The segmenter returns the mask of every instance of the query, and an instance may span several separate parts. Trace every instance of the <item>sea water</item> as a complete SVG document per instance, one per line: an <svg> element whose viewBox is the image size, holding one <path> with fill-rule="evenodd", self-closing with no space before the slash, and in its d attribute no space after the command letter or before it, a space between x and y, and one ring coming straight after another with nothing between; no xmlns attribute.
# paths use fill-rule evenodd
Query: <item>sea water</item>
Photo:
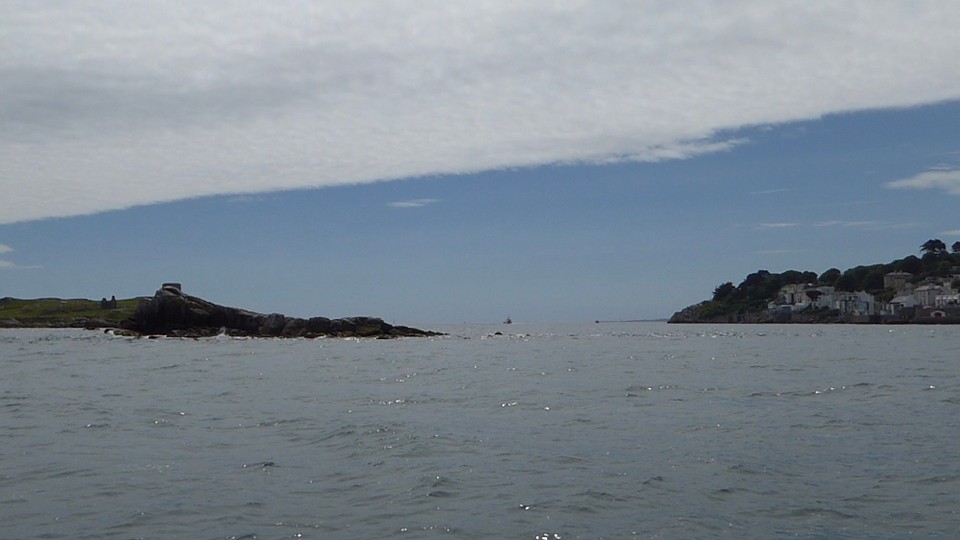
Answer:
<svg viewBox="0 0 960 540"><path fill-rule="evenodd" d="M449 336L393 340L135 339L74 330L7 330L0 332L0 538L525 538L529 539L672 538L855 538L954 537L960 533L960 327L666 325L660 322L569 326L439 326Z"/></svg>

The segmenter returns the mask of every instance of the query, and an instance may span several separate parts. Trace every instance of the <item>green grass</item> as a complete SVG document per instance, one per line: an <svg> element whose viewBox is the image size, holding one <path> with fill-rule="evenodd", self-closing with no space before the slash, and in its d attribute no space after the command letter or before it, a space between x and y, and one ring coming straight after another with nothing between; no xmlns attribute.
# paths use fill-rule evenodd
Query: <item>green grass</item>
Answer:
<svg viewBox="0 0 960 540"><path fill-rule="evenodd" d="M92 318L115 322L119 322L132 316L141 298L119 299L117 309L101 309L99 301L80 299L61 299L57 298L25 299L3 298L0 302L0 320L15 319L25 325L35 325L52 324L65 321L71 321L77 318Z"/></svg>

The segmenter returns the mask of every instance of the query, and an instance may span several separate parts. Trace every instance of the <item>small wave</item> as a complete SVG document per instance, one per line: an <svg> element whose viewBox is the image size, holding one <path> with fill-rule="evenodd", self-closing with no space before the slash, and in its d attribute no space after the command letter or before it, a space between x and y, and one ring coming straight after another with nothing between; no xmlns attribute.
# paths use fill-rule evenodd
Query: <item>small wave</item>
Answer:
<svg viewBox="0 0 960 540"><path fill-rule="evenodd" d="M680 388L676 385L669 385L632 385L628 386L625 390L626 393L641 392L676 390Z"/></svg>
<svg viewBox="0 0 960 540"><path fill-rule="evenodd" d="M301 423L309 420L308 418L302 417L295 418L289 419L284 419L270 420L257 423L255 427L272 427L279 426L287 424L292 424Z"/></svg>
<svg viewBox="0 0 960 540"><path fill-rule="evenodd" d="M728 469L731 472L744 475L768 475L772 473L764 466L758 468L745 465L741 464L731 465Z"/></svg>
<svg viewBox="0 0 960 540"><path fill-rule="evenodd" d="M780 514L780 517L789 518L807 518L811 517L841 519L845 520L858 519L859 516L832 509L820 507L805 507L788 511Z"/></svg>
<svg viewBox="0 0 960 540"><path fill-rule="evenodd" d="M913 483L923 485L934 485L938 484L956 482L960 479L960 475L953 474L955 475L936 475L927 477L917 480L913 481Z"/></svg>

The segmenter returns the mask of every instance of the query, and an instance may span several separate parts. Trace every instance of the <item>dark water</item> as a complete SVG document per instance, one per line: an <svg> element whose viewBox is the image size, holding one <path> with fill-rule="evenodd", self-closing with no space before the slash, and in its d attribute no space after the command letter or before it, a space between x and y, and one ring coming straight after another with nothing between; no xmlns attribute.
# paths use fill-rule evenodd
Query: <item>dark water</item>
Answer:
<svg viewBox="0 0 960 540"><path fill-rule="evenodd" d="M0 331L0 514L3 538L587 538L853 538L956 537L960 532L960 327L752 326L675 326L643 324L534 327L515 324L509 327L449 327L450 338L387 341L325 340L134 340L81 331Z"/></svg>

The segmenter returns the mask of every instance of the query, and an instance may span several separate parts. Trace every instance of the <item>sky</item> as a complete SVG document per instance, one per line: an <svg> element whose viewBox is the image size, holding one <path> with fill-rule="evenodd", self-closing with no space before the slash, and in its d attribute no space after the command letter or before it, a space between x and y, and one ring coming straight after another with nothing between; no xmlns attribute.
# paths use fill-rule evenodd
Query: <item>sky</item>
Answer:
<svg viewBox="0 0 960 540"><path fill-rule="evenodd" d="M952 0L808 2L771 1L343 2L4 1L0 3L0 298L150 296L164 281L182 281L185 292L227 305L297 316L373 315L400 324L518 321L571 322L660 318L709 297L716 286L756 271L844 269L914 255L925 240L960 241L960 5Z"/></svg>

